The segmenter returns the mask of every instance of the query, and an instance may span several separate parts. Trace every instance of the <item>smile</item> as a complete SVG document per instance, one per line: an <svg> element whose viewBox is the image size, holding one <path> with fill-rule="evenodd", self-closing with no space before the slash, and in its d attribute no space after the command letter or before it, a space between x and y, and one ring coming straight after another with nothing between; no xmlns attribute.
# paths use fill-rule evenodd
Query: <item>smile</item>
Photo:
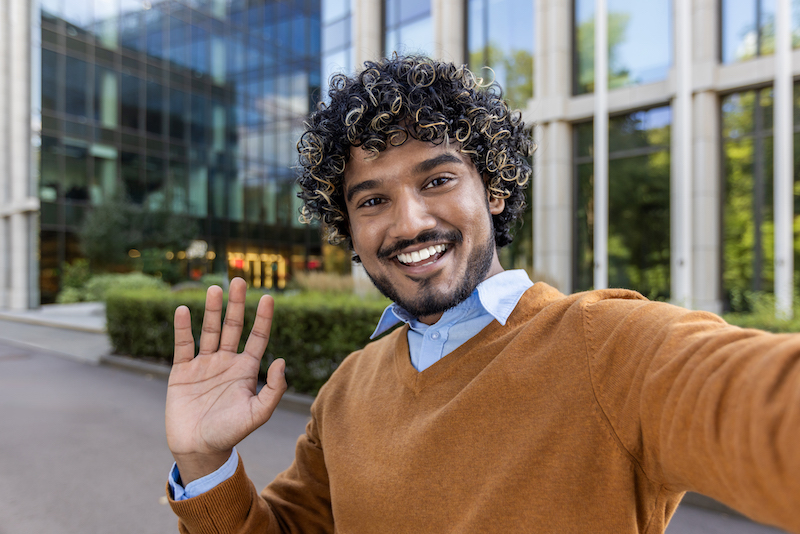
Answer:
<svg viewBox="0 0 800 534"><path fill-rule="evenodd" d="M447 245L441 244L430 246L421 250L408 253L402 253L395 256L400 263L407 265L419 263L444 252L447 250ZM432 263L439 258L434 258L430 263Z"/></svg>

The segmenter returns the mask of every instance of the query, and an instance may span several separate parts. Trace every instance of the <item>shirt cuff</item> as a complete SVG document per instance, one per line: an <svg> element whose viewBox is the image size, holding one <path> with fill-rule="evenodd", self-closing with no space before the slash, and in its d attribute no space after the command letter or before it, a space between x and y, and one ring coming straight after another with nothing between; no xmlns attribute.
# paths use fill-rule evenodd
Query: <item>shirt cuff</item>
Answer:
<svg viewBox="0 0 800 534"><path fill-rule="evenodd" d="M235 474L238 464L238 452L234 446L231 457L218 469L212 473L189 483L185 488L181 484L179 471L176 463L174 463L169 474L168 480L172 495L173 500L177 501L189 499L200 495L212 489L221 483L230 478Z"/></svg>

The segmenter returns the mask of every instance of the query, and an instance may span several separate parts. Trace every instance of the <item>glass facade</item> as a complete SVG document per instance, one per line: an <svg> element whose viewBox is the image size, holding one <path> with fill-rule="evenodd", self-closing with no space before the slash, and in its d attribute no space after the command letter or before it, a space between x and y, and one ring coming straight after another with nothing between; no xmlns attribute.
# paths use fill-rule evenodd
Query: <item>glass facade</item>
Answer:
<svg viewBox="0 0 800 534"><path fill-rule="evenodd" d="M150 211L169 211L198 226L198 238L209 245L204 258L181 259L180 269L193 276L220 271L245 277L254 287L283 287L294 270L321 266L319 231L300 224L294 180L295 144L302 130L302 122L320 93L320 9L319 0L169 0L149 2L137 0L96 0L92 2L45 0L41 4L42 42L42 140L40 185L42 242L41 271L42 301L50 301L58 289L59 266L80 256L76 233L90 208L118 198Z"/></svg>
<svg viewBox="0 0 800 534"><path fill-rule="evenodd" d="M721 62L728 63L750 59L764 55L770 55L774 53L775 41L775 26L776 4L775 0L721 0ZM792 15L791 19L792 43L795 48L800 46L800 0L791 0Z"/></svg>
<svg viewBox="0 0 800 534"><path fill-rule="evenodd" d="M746 311L748 306L746 295L749 291L772 292L774 288L773 137L773 93L771 87L730 94L722 98L722 142L724 182L723 209L723 294L726 308L736 311ZM800 89L795 84L794 109L794 212L795 228L794 251L795 279L800 272L800 176Z"/></svg>
<svg viewBox="0 0 800 534"><path fill-rule="evenodd" d="M322 0L322 21L321 25L322 45L322 100L327 100L328 84L330 76L336 73L352 74L356 68L352 42L353 6L353 0Z"/></svg>
<svg viewBox="0 0 800 534"><path fill-rule="evenodd" d="M656 82L665 79L672 64L673 43L672 2L668 0L651 0L644 2L636 0L608 0L608 77L609 89L620 87ZM573 0L573 93L577 95L594 92L594 29L595 25L594 0Z"/></svg>
<svg viewBox="0 0 800 534"><path fill-rule="evenodd" d="M671 107L665 106L609 118L609 163L608 286L638 290L648 298L664 300L670 298L670 149ZM573 131L574 163L574 256L573 289L577 291L590 289L593 285L593 249L594 237L593 122L575 124Z"/></svg>
<svg viewBox="0 0 800 534"><path fill-rule="evenodd" d="M529 0L468 0L467 13L468 29L467 33L469 65L474 72L479 73L485 67L490 67L493 72L482 72L481 76L496 80L504 90L504 96L515 109L526 108L528 100L534 97L533 78L535 45L533 2Z"/></svg>
<svg viewBox="0 0 800 534"><path fill-rule="evenodd" d="M431 56L435 51L431 7L431 0L384 0L384 56L390 56L394 52L401 54L419 54Z"/></svg>
<svg viewBox="0 0 800 534"><path fill-rule="evenodd" d="M523 109L534 95L533 78L535 41L533 4L532 0L469 0L467 4L467 35L469 66L478 75L498 82L503 89L503 95L513 109ZM516 229L514 242L500 251L501 262L506 269L521 268L532 272L533 260L532 226L533 222L531 193L533 188L529 186L527 190L527 208L520 225Z"/></svg>

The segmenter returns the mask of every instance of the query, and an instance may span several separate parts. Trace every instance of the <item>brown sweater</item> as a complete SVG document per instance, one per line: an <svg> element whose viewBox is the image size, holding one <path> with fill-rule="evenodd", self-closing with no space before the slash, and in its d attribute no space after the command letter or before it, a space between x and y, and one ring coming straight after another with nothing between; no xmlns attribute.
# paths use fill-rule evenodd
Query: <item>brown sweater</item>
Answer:
<svg viewBox="0 0 800 534"><path fill-rule="evenodd" d="M240 466L233 477L204 495L170 505L180 518L181 533L331 532L350 533L479 533L490 532L589 533L662 533L686 489L709 495L758 520L800 533L800 335L774 335L730 326L714 315L647 301L635 293L616 289L565 296L540 282L527 291L504 327L496 321L431 367L419 373L410 364L405 327L349 356L318 395L306 433L298 439L295 463L259 495Z"/></svg>

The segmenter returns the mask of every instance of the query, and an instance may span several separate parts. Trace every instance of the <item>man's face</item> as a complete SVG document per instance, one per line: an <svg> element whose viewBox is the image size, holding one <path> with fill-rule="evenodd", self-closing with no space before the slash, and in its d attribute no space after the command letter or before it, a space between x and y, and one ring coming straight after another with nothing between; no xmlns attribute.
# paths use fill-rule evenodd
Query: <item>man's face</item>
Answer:
<svg viewBox="0 0 800 534"><path fill-rule="evenodd" d="M458 145L436 144L409 139L402 145L389 148L373 160L361 148L353 148L345 172L344 189L353 247L369 276L381 292L425 323L434 324L443 312L467 298L481 281L502 271L496 252L491 216L503 212L503 199L490 199L473 162L458 150Z"/></svg>

